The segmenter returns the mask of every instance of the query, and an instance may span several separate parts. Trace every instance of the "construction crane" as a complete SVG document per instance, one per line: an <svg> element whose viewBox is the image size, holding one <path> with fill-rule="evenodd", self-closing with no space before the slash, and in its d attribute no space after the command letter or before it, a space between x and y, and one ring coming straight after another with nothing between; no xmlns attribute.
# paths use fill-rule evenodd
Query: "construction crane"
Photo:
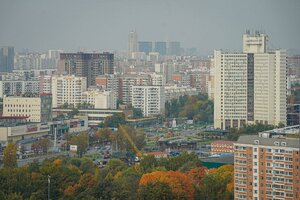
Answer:
<svg viewBox="0 0 300 200"><path fill-rule="evenodd" d="M119 125L120 132L127 140L134 151L136 155L139 159L142 159L142 155L141 151L137 148L135 144L132 140L132 139L122 125Z"/></svg>

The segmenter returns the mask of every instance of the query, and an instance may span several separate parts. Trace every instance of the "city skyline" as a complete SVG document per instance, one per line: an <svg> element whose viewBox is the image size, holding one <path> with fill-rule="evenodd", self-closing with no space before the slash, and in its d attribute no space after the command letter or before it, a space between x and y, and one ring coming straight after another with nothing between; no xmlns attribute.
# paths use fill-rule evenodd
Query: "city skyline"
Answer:
<svg viewBox="0 0 300 200"><path fill-rule="evenodd" d="M138 34L139 41L179 41L184 48L196 47L200 55L212 54L214 49L224 49L241 50L238 39L247 29L254 30L261 30L272 36L269 47L285 49L299 53L300 40L298 36L300 32L299 20L300 16L298 11L300 7L300 1L261 1L241 2L236 0L226 1L187 1L141 1L133 0L129 2L115 1L76 1L38 1L34 0L22 1L16 1L0 0L0 24L1 28L0 39L1 46L14 46L17 52L27 49L34 51L44 51L48 49L62 49L75 52L81 49L90 50L111 50L126 51L128 32L134 29Z"/></svg>

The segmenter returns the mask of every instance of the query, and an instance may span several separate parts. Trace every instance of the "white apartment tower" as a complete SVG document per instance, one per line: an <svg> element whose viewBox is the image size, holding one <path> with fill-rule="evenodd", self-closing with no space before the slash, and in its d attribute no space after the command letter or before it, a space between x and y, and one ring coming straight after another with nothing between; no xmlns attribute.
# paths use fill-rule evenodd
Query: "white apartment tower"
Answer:
<svg viewBox="0 0 300 200"><path fill-rule="evenodd" d="M53 108L56 108L61 106L65 103L71 104L75 107L77 104L82 103L82 93L86 91L87 87L87 81L86 77L76 77L74 75L70 76L53 76L52 79L52 86Z"/></svg>
<svg viewBox="0 0 300 200"><path fill-rule="evenodd" d="M138 108L142 110L143 114L145 117L158 115L164 113L165 103L165 96L164 87L162 86L132 86L132 105L134 108Z"/></svg>
<svg viewBox="0 0 300 200"><path fill-rule="evenodd" d="M238 128L246 124L253 123L258 123L276 125L280 123L286 124L286 53L284 50L268 51L266 49L267 35L256 32L254 36L247 32L243 37L243 53L231 53L219 51L214 52L214 102L214 128L227 129L233 127Z"/></svg>

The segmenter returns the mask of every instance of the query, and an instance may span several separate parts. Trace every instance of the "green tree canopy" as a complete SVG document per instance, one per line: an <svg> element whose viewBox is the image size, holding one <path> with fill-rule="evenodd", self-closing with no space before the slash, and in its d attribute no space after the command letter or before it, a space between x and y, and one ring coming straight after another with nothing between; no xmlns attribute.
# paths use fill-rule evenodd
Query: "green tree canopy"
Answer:
<svg viewBox="0 0 300 200"><path fill-rule="evenodd" d="M4 154L3 161L4 167L10 167L8 168L17 167L17 160L16 156L17 148L15 144L8 144L6 148L4 149L3 156Z"/></svg>

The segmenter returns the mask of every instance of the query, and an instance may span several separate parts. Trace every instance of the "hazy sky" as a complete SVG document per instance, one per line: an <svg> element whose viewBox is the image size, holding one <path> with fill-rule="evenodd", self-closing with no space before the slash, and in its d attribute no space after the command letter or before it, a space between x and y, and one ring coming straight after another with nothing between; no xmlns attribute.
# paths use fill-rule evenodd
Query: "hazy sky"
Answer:
<svg viewBox="0 0 300 200"><path fill-rule="evenodd" d="M76 51L81 48L90 49L127 50L128 31L136 29L140 41L144 40L155 41L163 40L170 41L180 41L182 47L196 47L202 55L209 54L215 49L241 50L242 46L242 35L246 29L254 30L258 29L266 32L269 36L269 44L270 48L300 49L300 0L191 0L0 0L0 46L10 45L15 47L17 51L27 48L34 51L43 51L49 49L64 49L68 51Z"/></svg>

